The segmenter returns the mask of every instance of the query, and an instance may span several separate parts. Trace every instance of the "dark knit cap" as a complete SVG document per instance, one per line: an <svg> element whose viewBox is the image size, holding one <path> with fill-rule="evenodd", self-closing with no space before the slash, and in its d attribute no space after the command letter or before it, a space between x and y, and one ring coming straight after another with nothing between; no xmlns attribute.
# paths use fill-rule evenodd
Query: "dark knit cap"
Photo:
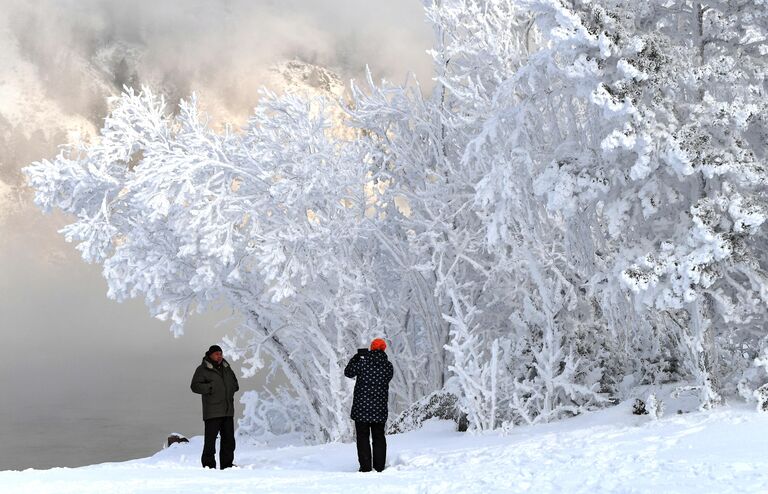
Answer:
<svg viewBox="0 0 768 494"><path fill-rule="evenodd" d="M222 350L220 346L216 345L212 345L205 354L206 356L210 356L213 353L218 352L222 352Z"/></svg>

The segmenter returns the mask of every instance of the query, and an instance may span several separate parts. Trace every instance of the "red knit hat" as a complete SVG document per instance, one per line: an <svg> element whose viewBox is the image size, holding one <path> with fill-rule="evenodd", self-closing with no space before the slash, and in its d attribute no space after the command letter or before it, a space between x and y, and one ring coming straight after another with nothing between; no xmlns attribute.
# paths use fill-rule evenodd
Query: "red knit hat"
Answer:
<svg viewBox="0 0 768 494"><path fill-rule="evenodd" d="M387 346L386 343L383 339L377 338L372 341L370 346L370 350L374 351L377 350L385 351Z"/></svg>

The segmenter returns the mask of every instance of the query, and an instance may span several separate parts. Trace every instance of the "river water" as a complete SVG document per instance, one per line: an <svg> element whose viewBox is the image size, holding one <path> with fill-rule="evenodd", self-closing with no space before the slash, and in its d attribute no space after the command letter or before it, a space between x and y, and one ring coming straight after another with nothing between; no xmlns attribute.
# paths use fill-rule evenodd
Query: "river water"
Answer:
<svg viewBox="0 0 768 494"><path fill-rule="evenodd" d="M106 298L106 286L97 266L87 265L72 254L53 260L42 259L33 242L14 249L0 237L0 470L34 468L69 467L148 456L161 449L167 434L176 432L189 436L203 434L200 397L189 390L190 380L206 349L232 329L232 324L216 326L227 314L211 314L193 318L182 338L173 338L166 323L151 318L142 302L137 300L119 304ZM255 378L241 382L241 389L259 388L259 380ZM61 250L72 253L72 246L62 246Z"/></svg>
<svg viewBox="0 0 768 494"><path fill-rule="evenodd" d="M114 362L95 361L91 369L84 371L80 368L42 375L27 381L30 390L10 396L6 391L0 406L0 470L33 468L72 467L111 461L119 461L148 456L161 449L168 433L175 432L190 436L202 434L200 397L189 390L189 381L196 365L197 355L190 355L190 360L172 367L173 361L150 361L142 363L153 370L144 375L120 361ZM0 379L0 386L5 390L11 389L5 379ZM21 370L15 376L25 376Z"/></svg>

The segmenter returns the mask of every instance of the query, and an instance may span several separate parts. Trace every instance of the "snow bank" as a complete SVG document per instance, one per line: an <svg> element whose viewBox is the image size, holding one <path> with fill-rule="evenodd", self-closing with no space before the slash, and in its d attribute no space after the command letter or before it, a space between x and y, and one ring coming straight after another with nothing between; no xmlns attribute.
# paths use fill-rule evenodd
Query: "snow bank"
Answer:
<svg viewBox="0 0 768 494"><path fill-rule="evenodd" d="M678 414L675 406L668 406L668 416L658 420L631 414L631 401L613 408L546 425L514 428L509 434L470 435L454 431L454 422L429 420L421 430L389 437L388 468L382 473L358 473L354 445L337 443L317 446L268 448L240 446L235 456L239 467L224 471L203 470L199 466L202 437L192 438L190 444L176 444L149 458L121 463L109 463L74 469L0 471L0 492L17 493L215 493L415 493L503 493L515 492L556 493L639 492L692 493L764 492L768 483L768 416L744 405L719 408L713 411Z"/></svg>

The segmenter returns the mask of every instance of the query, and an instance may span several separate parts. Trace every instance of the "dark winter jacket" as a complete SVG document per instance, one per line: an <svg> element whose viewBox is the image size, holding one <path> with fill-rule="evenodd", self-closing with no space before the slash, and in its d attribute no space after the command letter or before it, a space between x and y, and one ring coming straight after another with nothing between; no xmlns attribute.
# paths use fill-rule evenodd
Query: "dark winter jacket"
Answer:
<svg viewBox="0 0 768 494"><path fill-rule="evenodd" d="M212 361L208 357L204 357L201 364L196 369L190 386L192 391L202 395L203 420L214 418L234 416L234 393L239 390L239 385L234 372L226 360L219 365Z"/></svg>
<svg viewBox="0 0 768 494"><path fill-rule="evenodd" d="M388 412L388 394L389 382L393 376L393 367L384 351L376 350L353 356L346 367L344 373L347 378L356 378L351 416L352 420L371 423L386 423Z"/></svg>

